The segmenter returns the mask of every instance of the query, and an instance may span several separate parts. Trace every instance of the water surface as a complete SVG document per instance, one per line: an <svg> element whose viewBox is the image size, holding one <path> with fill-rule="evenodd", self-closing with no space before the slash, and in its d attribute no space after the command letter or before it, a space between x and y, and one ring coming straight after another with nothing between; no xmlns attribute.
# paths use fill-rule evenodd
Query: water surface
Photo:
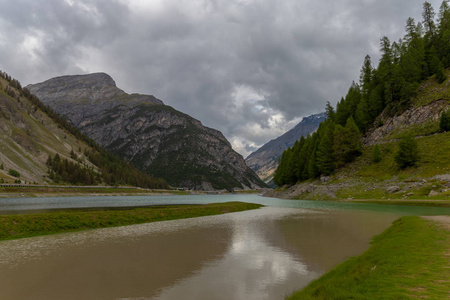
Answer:
<svg viewBox="0 0 450 300"><path fill-rule="evenodd" d="M282 299L293 291L301 288L348 257L358 255L368 248L371 237L380 233L402 214L448 214L449 210L445 209L405 207L312 201L293 201L264 198L253 195L226 196L104 197L83 198L77 197L65 198L61 200L33 198L11 207L29 210L36 200L42 201L33 209L49 209L66 207L84 207L88 205L111 206L163 204L198 203L234 201L258 202L269 206L258 210L223 215L102 229L0 242L0 299L248 299Z"/></svg>

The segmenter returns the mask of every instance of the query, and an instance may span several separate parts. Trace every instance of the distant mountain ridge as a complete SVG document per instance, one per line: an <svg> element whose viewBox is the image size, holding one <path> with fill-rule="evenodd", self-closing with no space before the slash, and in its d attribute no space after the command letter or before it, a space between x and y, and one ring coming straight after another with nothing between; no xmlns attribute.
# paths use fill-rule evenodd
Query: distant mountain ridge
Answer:
<svg viewBox="0 0 450 300"><path fill-rule="evenodd" d="M257 189L266 186L246 164L242 156L234 151L230 144L220 131L203 126L201 122L164 104L161 100L149 95L129 94L118 88L111 77L103 72L85 75L62 76L50 79L44 82L27 86L30 91L38 96L42 101L67 119L79 129L108 150L132 163L143 172L165 179L171 186L202 190L227 189Z"/></svg>
<svg viewBox="0 0 450 300"><path fill-rule="evenodd" d="M250 154L246 159L247 165L259 175L266 183L271 180L272 176L278 165L278 160L286 149L293 146L295 142L303 136L305 136L315 131L321 122L325 120L326 116L326 113L319 113L321 114L316 114L303 118L302 121L293 128L281 136L268 142L256 151Z"/></svg>

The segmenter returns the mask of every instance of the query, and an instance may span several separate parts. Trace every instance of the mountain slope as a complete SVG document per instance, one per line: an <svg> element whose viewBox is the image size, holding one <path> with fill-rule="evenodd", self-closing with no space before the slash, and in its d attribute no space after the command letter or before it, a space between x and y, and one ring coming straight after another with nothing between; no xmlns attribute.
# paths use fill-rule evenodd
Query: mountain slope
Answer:
<svg viewBox="0 0 450 300"><path fill-rule="evenodd" d="M200 121L178 111L152 96L136 94L128 94L118 88L110 76L103 73L57 77L38 84L28 85L28 89L56 111L62 115L83 132L109 150L130 162L146 173L162 177L174 186L202 190L242 188L247 189L255 189L265 186L253 171L247 167L241 155L235 152L221 132L203 126Z"/></svg>
<svg viewBox="0 0 450 300"><path fill-rule="evenodd" d="M54 182L89 185L98 184L131 185L150 188L167 188L168 186L164 181L142 174L124 161L114 157L78 131L45 106L27 90L22 88L19 82L3 72L0 72L0 183L30 183L45 184Z"/></svg>
<svg viewBox="0 0 450 300"><path fill-rule="evenodd" d="M250 154L246 159L247 165L255 171L264 181L269 182L272 178L275 171L278 165L278 161L284 150L294 145L294 143L302 137L307 135L315 131L319 125L326 117L326 113L320 113L303 118L302 121L293 128L281 136L268 142L256 151Z"/></svg>

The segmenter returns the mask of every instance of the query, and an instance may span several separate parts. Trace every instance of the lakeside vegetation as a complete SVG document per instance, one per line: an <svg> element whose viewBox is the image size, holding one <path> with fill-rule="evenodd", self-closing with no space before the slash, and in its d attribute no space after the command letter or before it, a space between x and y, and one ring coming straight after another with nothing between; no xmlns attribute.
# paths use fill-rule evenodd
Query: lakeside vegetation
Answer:
<svg viewBox="0 0 450 300"><path fill-rule="evenodd" d="M393 225L380 235L374 237L370 249L360 256L351 258L311 283L307 287L287 298L288 300L303 299L394 299L424 298L429 299L445 299L449 298L450 273L448 252L450 248L450 231L431 221L415 216L399 218Z"/></svg>
<svg viewBox="0 0 450 300"><path fill-rule="evenodd" d="M153 206L133 208L128 208L124 207L118 208L99 209L95 208L89 209L79 209L18 215L4 215L0 216L0 240L14 239L34 236L101 228L139 224L160 221L189 218L235 212L260 208L262 205L249 203L235 202L229 202L225 203L218 203L203 205L179 205Z"/></svg>

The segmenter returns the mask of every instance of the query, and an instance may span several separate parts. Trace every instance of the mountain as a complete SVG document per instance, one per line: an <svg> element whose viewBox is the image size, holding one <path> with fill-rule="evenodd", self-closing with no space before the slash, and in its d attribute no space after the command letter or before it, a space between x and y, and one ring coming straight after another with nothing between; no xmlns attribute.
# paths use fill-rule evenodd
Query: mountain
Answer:
<svg viewBox="0 0 450 300"><path fill-rule="evenodd" d="M79 129L108 150L130 162L145 173L164 178L171 186L202 190L225 189L257 189L266 186L246 164L243 157L234 151L230 144L220 131L203 126L201 122L165 104L160 100L151 95L129 94L118 88L112 78L104 73L56 77L41 83L30 85L26 87L41 100Z"/></svg>
<svg viewBox="0 0 450 300"><path fill-rule="evenodd" d="M278 161L284 150L293 146L295 142L303 136L306 136L316 130L321 122L325 120L327 114L323 113L316 114L303 118L302 121L293 128L281 136L268 142L256 151L250 154L246 159L247 165L257 173L261 179L268 183L271 180L278 165Z"/></svg>
<svg viewBox="0 0 450 300"><path fill-rule="evenodd" d="M148 188L168 188L167 182L141 173L124 161L108 153L94 142L65 121L58 115L47 107L26 89L22 89L20 83L5 73L0 71L0 183L27 183L46 184L53 183L79 185L99 185L130 185Z"/></svg>

